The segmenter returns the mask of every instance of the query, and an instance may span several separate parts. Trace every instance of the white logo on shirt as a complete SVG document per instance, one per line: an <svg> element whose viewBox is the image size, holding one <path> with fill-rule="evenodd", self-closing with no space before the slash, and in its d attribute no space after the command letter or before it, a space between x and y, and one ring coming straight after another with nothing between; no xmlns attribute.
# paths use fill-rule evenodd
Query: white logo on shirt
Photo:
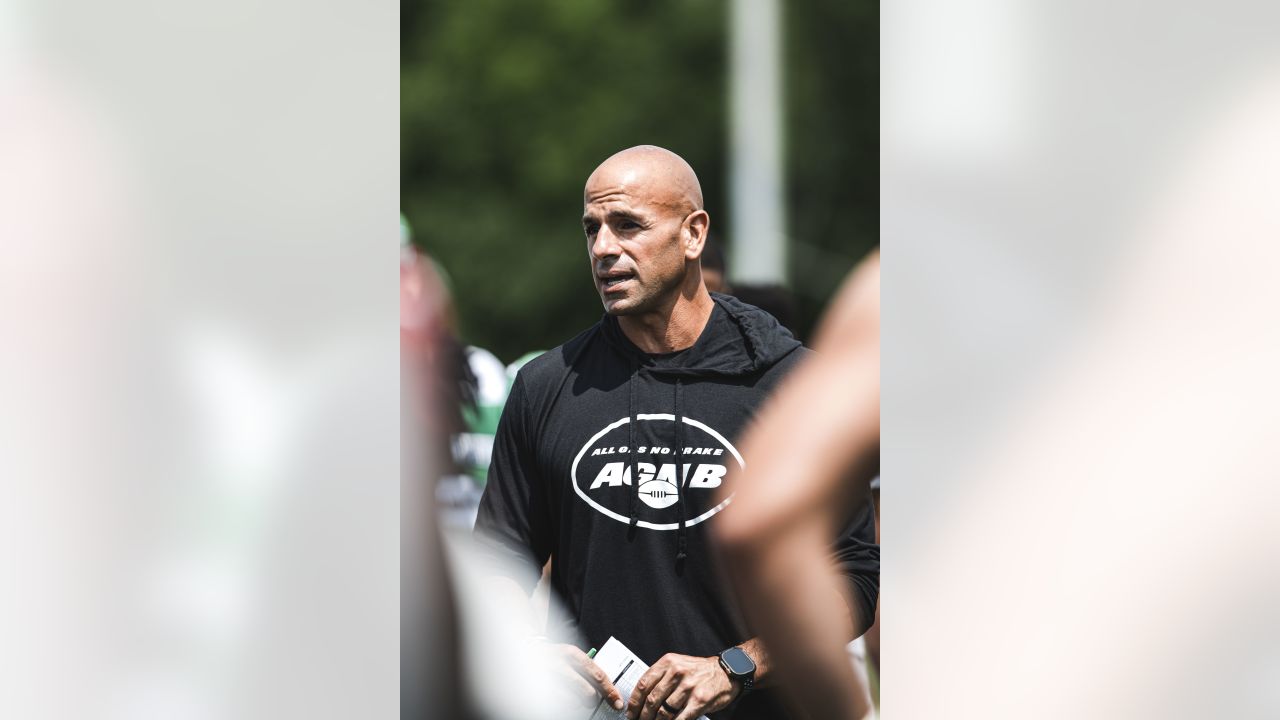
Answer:
<svg viewBox="0 0 1280 720"><path fill-rule="evenodd" d="M711 517L730 503L733 494L713 506L707 507L714 499L713 491L721 486L732 464L744 467L742 457L729 441L709 426L690 418L683 418L684 432L680 469L674 461L676 453L669 443L641 444L643 435L672 436L670 427L660 428L664 423L675 423L673 414L641 414L636 416L637 423L656 423L646 429L652 433L637 433L637 447L627 448L629 418L623 418L605 427L586 442L573 461L571 479L576 493L589 505L606 516L624 523L629 523L629 494L634 491L645 506L660 512L657 519L653 513L638 515L637 526L658 530L671 530L679 527L680 493L685 492L686 527L695 525ZM638 490L629 490L633 485L631 462L634 456Z"/></svg>

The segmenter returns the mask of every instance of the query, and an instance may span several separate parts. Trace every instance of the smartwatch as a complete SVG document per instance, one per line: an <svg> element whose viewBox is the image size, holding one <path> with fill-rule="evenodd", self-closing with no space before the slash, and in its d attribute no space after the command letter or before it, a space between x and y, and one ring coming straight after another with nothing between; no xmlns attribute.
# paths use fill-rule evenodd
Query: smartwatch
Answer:
<svg viewBox="0 0 1280 720"><path fill-rule="evenodd" d="M753 689L756 665L746 652L739 647L735 646L720 653L719 658L720 665L728 675L731 680L736 680L741 682L744 695Z"/></svg>

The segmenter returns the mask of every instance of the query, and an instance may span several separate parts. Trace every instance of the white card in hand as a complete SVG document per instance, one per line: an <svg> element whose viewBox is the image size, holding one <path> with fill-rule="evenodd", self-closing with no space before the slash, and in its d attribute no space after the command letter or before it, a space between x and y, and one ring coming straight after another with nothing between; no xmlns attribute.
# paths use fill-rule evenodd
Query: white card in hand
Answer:
<svg viewBox="0 0 1280 720"><path fill-rule="evenodd" d="M649 667L616 638L610 637L595 655L594 660L601 668L622 696L624 707L623 711L614 710L608 702L602 699L594 712L590 715L589 720L626 720L625 705L634 689L635 685ZM704 714L697 720L708 720Z"/></svg>

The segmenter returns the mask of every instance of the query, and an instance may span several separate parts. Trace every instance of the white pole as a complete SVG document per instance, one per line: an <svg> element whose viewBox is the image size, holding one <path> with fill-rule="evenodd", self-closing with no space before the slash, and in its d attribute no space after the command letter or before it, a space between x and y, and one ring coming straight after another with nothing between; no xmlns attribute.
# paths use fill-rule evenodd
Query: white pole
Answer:
<svg viewBox="0 0 1280 720"><path fill-rule="evenodd" d="M742 283L784 283L786 279L786 255L782 156L783 100L781 90L781 16L778 0L731 0L730 7L730 188L731 230L729 260L730 280Z"/></svg>

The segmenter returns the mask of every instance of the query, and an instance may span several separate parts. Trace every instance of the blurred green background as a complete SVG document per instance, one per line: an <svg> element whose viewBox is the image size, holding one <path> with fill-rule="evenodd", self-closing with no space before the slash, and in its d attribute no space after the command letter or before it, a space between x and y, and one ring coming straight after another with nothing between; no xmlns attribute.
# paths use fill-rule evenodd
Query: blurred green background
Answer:
<svg viewBox="0 0 1280 720"><path fill-rule="evenodd" d="M452 284L461 334L466 342L491 350L507 363L529 350L553 348L599 319L603 311L590 279L580 222L582 185L593 168L615 151L644 142L664 146L684 156L700 175L714 236L730 256L734 252L728 205L727 3L720 0L453 0L401 3L401 206L415 233L414 240L446 269ZM812 0L783 4L786 188L789 241L789 283L799 307L797 329L805 336L845 274L878 240L878 4L864 0Z"/></svg>

